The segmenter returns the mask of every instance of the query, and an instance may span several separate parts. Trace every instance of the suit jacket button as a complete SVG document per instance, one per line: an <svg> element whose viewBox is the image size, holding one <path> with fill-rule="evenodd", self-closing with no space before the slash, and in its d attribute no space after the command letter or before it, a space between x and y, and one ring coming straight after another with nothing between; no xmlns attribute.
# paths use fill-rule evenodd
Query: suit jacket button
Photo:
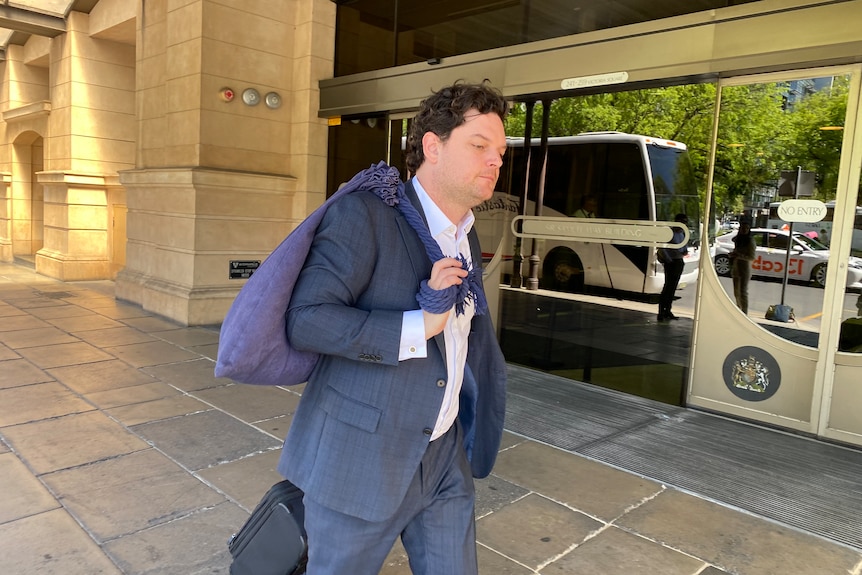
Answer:
<svg viewBox="0 0 862 575"><path fill-rule="evenodd" d="M438 379L436 383L439 388L442 388L446 386L446 380L442 379Z"/></svg>
<svg viewBox="0 0 862 575"><path fill-rule="evenodd" d="M429 436L429 437L432 435L433 431L431 428L425 428L423 431L424 435Z"/></svg>

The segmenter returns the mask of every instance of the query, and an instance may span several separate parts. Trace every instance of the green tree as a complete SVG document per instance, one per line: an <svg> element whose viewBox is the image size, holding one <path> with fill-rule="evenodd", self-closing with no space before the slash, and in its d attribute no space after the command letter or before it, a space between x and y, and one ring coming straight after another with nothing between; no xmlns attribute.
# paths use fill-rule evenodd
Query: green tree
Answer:
<svg viewBox="0 0 862 575"><path fill-rule="evenodd" d="M830 86L806 96L793 105L788 123L791 136L786 152L785 160L788 165L800 166L804 169L814 171L817 175L815 197L824 201L834 200L836 194L843 133L849 88L849 76L839 76L833 78Z"/></svg>
<svg viewBox="0 0 862 575"><path fill-rule="evenodd" d="M552 101L549 118L549 136L567 136L585 132L604 131L616 131L634 133L683 142L687 145L695 171L700 177L700 189L703 193L708 161L708 150L715 99L715 86L711 84L693 84L604 94L562 98ZM521 103L515 107L506 124L507 136L523 137L526 118L526 106ZM532 134L535 139L541 135L542 103L537 103L534 109Z"/></svg>
<svg viewBox="0 0 862 575"><path fill-rule="evenodd" d="M754 194L768 194L776 189L780 172L800 167L817 173L817 197L826 201L835 197L843 131L821 127L843 127L850 77L835 77L830 86L792 99L789 82L775 82L726 87L722 88L713 182L713 201L718 213L740 212ZM701 193L705 193L717 85L705 83L561 98L551 102L548 126L549 136L565 136L594 131L616 131L641 134L683 142L687 145L695 172L699 176ZM526 118L526 105L519 102L506 122L506 132L508 136L523 137ZM537 139L541 135L542 103L537 102L533 114L532 136Z"/></svg>

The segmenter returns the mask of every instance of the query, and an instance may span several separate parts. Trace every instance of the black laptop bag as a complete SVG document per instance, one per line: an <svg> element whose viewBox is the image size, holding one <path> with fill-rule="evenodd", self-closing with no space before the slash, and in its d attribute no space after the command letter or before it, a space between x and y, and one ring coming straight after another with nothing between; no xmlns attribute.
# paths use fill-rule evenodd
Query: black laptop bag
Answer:
<svg viewBox="0 0 862 575"><path fill-rule="evenodd" d="M289 481L285 480L274 485L264 496L255 508L246 522L228 541L229 551L233 559L230 568L230 575L298 575L305 573L307 558L307 540L304 525L304 508L302 502L303 492Z"/></svg>

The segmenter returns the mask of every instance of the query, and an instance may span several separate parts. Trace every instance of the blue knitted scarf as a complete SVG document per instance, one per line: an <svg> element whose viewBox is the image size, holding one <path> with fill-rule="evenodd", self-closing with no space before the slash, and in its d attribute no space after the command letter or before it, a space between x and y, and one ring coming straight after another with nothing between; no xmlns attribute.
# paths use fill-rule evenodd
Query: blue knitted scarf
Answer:
<svg viewBox="0 0 862 575"><path fill-rule="evenodd" d="M405 195L404 184L400 179L398 170L382 162L365 171L366 181L359 184L358 189L372 191L388 205L397 208L420 238L432 263L445 257L437 242L431 234L423 218ZM481 282L481 268L470 264L462 253L454 256L469 273L460 284L441 290L434 290L428 286L427 280L423 280L416 298L423 310L436 314L443 313L455 306L457 316L463 314L466 303L473 302L475 315L483 315L487 310L487 304Z"/></svg>

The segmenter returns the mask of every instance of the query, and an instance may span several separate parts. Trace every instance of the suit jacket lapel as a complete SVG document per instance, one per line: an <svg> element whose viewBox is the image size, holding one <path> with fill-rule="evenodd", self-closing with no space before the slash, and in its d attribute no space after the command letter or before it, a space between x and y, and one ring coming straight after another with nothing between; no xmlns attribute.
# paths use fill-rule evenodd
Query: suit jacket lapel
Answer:
<svg viewBox="0 0 862 575"><path fill-rule="evenodd" d="M409 237L416 238L417 242L421 249L418 254L415 250L409 248L414 242L407 242L411 260L418 276L423 278L428 274L424 271L428 267L429 259L424 247L415 232L410 226L405 219L399 217L398 222L402 229L402 234L409 234L404 237ZM408 180L405 184L405 195L409 200L418 212L427 226L427 219L411 180ZM446 357L445 337L442 332L433 337L443 357Z"/></svg>

